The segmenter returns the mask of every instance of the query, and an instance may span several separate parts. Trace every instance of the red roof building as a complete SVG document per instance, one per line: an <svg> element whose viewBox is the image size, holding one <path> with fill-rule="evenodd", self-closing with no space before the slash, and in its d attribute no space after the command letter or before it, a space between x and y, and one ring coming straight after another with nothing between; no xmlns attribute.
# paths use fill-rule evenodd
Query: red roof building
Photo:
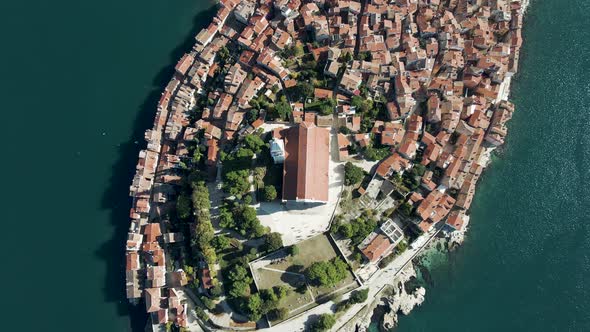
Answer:
<svg viewBox="0 0 590 332"><path fill-rule="evenodd" d="M391 252L393 248L393 244L390 239L386 236L382 234L377 234L365 247L360 250L366 256L369 261L374 262L378 261L381 258L385 256L390 252Z"/></svg>
<svg viewBox="0 0 590 332"><path fill-rule="evenodd" d="M326 203L328 199L329 137L329 129L318 127L312 123L305 122L285 130L285 157L283 175L283 201L314 202Z"/></svg>

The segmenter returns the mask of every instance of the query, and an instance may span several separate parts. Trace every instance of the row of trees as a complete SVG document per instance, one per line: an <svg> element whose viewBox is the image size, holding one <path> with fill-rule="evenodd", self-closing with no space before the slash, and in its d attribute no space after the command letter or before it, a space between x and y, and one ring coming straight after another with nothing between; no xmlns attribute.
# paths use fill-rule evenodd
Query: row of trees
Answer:
<svg viewBox="0 0 590 332"><path fill-rule="evenodd" d="M191 244L193 248L200 252L203 257L208 264L214 264L217 260L215 249L213 248L212 241L214 238L214 229L211 222L210 210L211 208L208 187L201 181L193 184L193 191L191 195L196 224L194 233L196 237L192 239Z"/></svg>

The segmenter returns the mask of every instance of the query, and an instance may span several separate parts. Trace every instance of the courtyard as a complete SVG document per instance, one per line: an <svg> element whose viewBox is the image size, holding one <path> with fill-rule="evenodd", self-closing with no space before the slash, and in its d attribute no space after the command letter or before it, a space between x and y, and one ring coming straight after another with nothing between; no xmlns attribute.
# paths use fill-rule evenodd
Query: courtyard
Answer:
<svg viewBox="0 0 590 332"><path fill-rule="evenodd" d="M335 210L343 187L344 175L344 162L338 161L338 152L337 141L335 138L336 132L333 128L330 135L330 150L328 184L328 202L325 204L283 203L279 201L267 202L260 202L256 205L257 211L257 215L263 225L269 227L272 232L277 232L281 234L285 245L291 245L320 234L328 230L330 221Z"/></svg>
<svg viewBox="0 0 590 332"><path fill-rule="evenodd" d="M320 235L296 244L299 251L295 256L289 255L286 250L280 250L249 264L258 289L267 289L278 286L286 286L291 290L286 298L281 301L281 307L288 309L290 318L312 308L334 296L348 292L359 287L353 275L349 272L346 278L332 287L317 287L308 284L303 273L313 262L326 261L339 257L326 235ZM270 323L277 324L278 320Z"/></svg>

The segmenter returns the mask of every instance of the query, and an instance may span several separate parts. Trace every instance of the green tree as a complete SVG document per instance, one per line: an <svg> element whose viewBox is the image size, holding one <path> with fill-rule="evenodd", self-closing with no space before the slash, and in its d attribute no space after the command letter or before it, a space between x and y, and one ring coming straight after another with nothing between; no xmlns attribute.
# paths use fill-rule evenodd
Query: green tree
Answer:
<svg viewBox="0 0 590 332"><path fill-rule="evenodd" d="M289 310L286 308L280 307L282 308L275 309L270 312L269 315L271 319L271 320L275 320L282 321L287 319L289 315Z"/></svg>
<svg viewBox="0 0 590 332"><path fill-rule="evenodd" d="M259 291L262 298L265 302L273 302L278 303L279 299L278 296L273 289L263 289Z"/></svg>
<svg viewBox="0 0 590 332"><path fill-rule="evenodd" d="M342 235L347 238L351 238L355 235L352 225L349 223L346 224L341 224L338 228L338 232Z"/></svg>
<svg viewBox="0 0 590 332"><path fill-rule="evenodd" d="M250 134L251 135L246 135L244 139L244 145L249 149L255 153L260 153L260 152L262 148L265 144L263 140L258 135Z"/></svg>
<svg viewBox="0 0 590 332"><path fill-rule="evenodd" d="M249 238L254 238L262 236L267 232L265 227L261 225L259 220L256 215L256 211L253 207L246 205L240 205L233 209L233 214L235 221L236 226L234 229L240 233L240 234Z"/></svg>
<svg viewBox="0 0 590 332"><path fill-rule="evenodd" d="M304 50L302 45L297 43L293 47L293 53L295 57L300 57L304 54Z"/></svg>
<svg viewBox="0 0 590 332"><path fill-rule="evenodd" d="M199 299L207 309L211 310L214 309L215 305L215 304L212 300L205 296L200 296Z"/></svg>
<svg viewBox="0 0 590 332"><path fill-rule="evenodd" d="M419 177L423 176L426 170L426 168L424 165L420 164L415 164L413 168L412 169L411 173L416 176L420 176Z"/></svg>
<svg viewBox="0 0 590 332"><path fill-rule="evenodd" d="M193 203L193 207L196 213L203 210L208 211L210 210L210 201L208 189L203 181L201 181L192 184L193 192L191 198Z"/></svg>
<svg viewBox="0 0 590 332"><path fill-rule="evenodd" d="M277 250L283 247L283 242L281 237L281 233L273 232L265 235L264 244L264 250L268 252Z"/></svg>
<svg viewBox="0 0 590 332"><path fill-rule="evenodd" d="M195 229L195 233L197 237L197 241L200 248L207 246L209 246L214 237L214 229L209 219L205 220L199 220L196 224Z"/></svg>
<svg viewBox="0 0 590 332"><path fill-rule="evenodd" d="M281 285L273 288L274 293L276 294L279 301L285 298L289 295L290 291L290 289L285 285Z"/></svg>
<svg viewBox="0 0 590 332"><path fill-rule="evenodd" d="M364 176L364 172L363 169L355 165L348 161L345 165L345 184L348 185L353 185L358 183L362 180Z"/></svg>
<svg viewBox="0 0 590 332"><path fill-rule="evenodd" d="M316 322L314 322L311 326L311 330L315 332L315 331L319 332L326 331L330 329L335 325L336 321L335 316L332 314L323 314L321 315L320 315Z"/></svg>
<svg viewBox="0 0 590 332"><path fill-rule="evenodd" d="M229 56L229 51L226 46L224 46L220 48L217 54L220 58L221 59L225 61Z"/></svg>
<svg viewBox="0 0 590 332"><path fill-rule="evenodd" d="M347 272L347 265L340 258L336 258L332 260L327 262L314 262L311 266L306 269L305 274L308 279L313 283L317 285L324 286L333 286L341 281L346 278Z"/></svg>
<svg viewBox="0 0 590 332"><path fill-rule="evenodd" d="M226 228L235 228L235 224L232 212L225 207L221 207L219 213L219 218L220 226Z"/></svg>
<svg viewBox="0 0 590 332"><path fill-rule="evenodd" d="M203 248L202 249L202 253L204 258L208 265L209 263L210 265L216 263L217 259L217 257L214 249L213 248L213 247L208 246Z"/></svg>
<svg viewBox="0 0 590 332"><path fill-rule="evenodd" d="M261 319L262 315L262 308L264 303L263 302L259 294L252 294L248 299L247 306L249 319L252 321L257 321Z"/></svg>
<svg viewBox="0 0 590 332"><path fill-rule="evenodd" d="M410 216L411 212L412 214L413 207L407 202L405 202L399 206L399 212L406 216Z"/></svg>
<svg viewBox="0 0 590 332"><path fill-rule="evenodd" d="M373 107L373 101L369 99L363 98L359 96L353 96L351 100L351 105L356 108L356 110L361 112L362 113L366 113L370 111Z"/></svg>
<svg viewBox="0 0 590 332"><path fill-rule="evenodd" d="M341 133L347 135L351 134L351 130L348 127L344 126L340 126L338 130L340 134Z"/></svg>
<svg viewBox="0 0 590 332"><path fill-rule="evenodd" d="M231 171L225 174L223 187L224 191L231 195L242 195L247 192L250 188L250 184L248 180L248 176L249 174L248 170L240 170L236 171Z"/></svg>
<svg viewBox="0 0 590 332"><path fill-rule="evenodd" d="M313 96L314 92L314 88L313 85L307 82L299 82L297 85L297 90L300 97L301 98L305 99Z"/></svg>
<svg viewBox="0 0 590 332"><path fill-rule="evenodd" d="M183 269L187 275L192 276L194 273L194 268L192 266L188 265L184 265Z"/></svg>
<svg viewBox="0 0 590 332"><path fill-rule="evenodd" d="M408 246L408 243L404 240L400 242L399 242L397 246L396 245L396 250L397 254L403 253L403 252L407 250Z"/></svg>
<svg viewBox="0 0 590 332"><path fill-rule="evenodd" d="M232 298L239 298L246 295L250 293L250 285L252 281L246 268L239 264L235 264L228 271L226 276L229 281L230 285L228 295Z"/></svg>
<svg viewBox="0 0 590 332"><path fill-rule="evenodd" d="M255 154L253 150L250 149L245 147L240 147L235 154L235 157L240 161L247 162L251 160L254 155ZM248 165L243 165L246 166L250 166Z"/></svg>
<svg viewBox="0 0 590 332"><path fill-rule="evenodd" d="M368 298L368 288L366 288L362 290L356 290L352 292L350 297L349 300L352 303L361 303L365 302Z"/></svg>
<svg viewBox="0 0 590 332"><path fill-rule="evenodd" d="M291 256L295 256L299 254L299 247L297 245L293 245L289 247L288 251Z"/></svg>
<svg viewBox="0 0 590 332"><path fill-rule="evenodd" d="M192 162L194 165L198 164L201 159L203 156L203 152L200 147L201 146L197 146L193 151Z"/></svg>
<svg viewBox="0 0 590 332"><path fill-rule="evenodd" d="M183 193L183 194L179 195L176 204L178 218L184 219L188 218L191 214L191 200L189 196Z"/></svg>
<svg viewBox="0 0 590 332"><path fill-rule="evenodd" d="M210 295L214 298L218 298L222 295L223 291L223 289L219 286L215 286L209 289L209 291Z"/></svg>
<svg viewBox="0 0 590 332"><path fill-rule="evenodd" d="M246 295L249 291L250 287L250 284L246 282L242 281L236 281L234 282L233 282L228 293L231 298L239 298Z"/></svg>
<svg viewBox="0 0 590 332"><path fill-rule="evenodd" d="M232 281L247 281L247 283L251 283L248 273L247 269L242 266L242 265L237 264L232 267L232 268L229 273L229 279Z"/></svg>
<svg viewBox="0 0 590 332"><path fill-rule="evenodd" d="M227 236L223 235L219 235L215 237L214 237L212 241L213 246L219 251L219 250L223 250L229 247L230 245L230 240Z"/></svg>
<svg viewBox="0 0 590 332"><path fill-rule="evenodd" d="M285 96L283 94L280 98L279 102L275 104L275 111L279 118L284 120L288 119L290 114L292 113L292 109Z"/></svg>
<svg viewBox="0 0 590 332"><path fill-rule="evenodd" d="M263 188L263 192L264 200L269 202L275 200L277 197L277 193L276 188L272 185L267 185Z"/></svg>
<svg viewBox="0 0 590 332"><path fill-rule="evenodd" d="M362 257L361 253L357 252L356 252L352 255L352 259L357 262L361 263L362 261Z"/></svg>

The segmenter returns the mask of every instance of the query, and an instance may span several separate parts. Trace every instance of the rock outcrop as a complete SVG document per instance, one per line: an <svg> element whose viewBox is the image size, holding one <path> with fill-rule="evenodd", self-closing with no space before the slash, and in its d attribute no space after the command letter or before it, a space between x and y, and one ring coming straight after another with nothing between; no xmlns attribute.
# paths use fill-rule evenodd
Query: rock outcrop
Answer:
<svg viewBox="0 0 590 332"><path fill-rule="evenodd" d="M408 293L405 286L407 282L416 277L416 273L412 264L410 264L399 276L395 282L393 288L391 295L384 298L384 302L389 307L389 311L384 316L381 325L382 330L389 330L395 327L398 321L398 312L407 315L417 306L423 303L426 291L423 287L419 287Z"/></svg>

